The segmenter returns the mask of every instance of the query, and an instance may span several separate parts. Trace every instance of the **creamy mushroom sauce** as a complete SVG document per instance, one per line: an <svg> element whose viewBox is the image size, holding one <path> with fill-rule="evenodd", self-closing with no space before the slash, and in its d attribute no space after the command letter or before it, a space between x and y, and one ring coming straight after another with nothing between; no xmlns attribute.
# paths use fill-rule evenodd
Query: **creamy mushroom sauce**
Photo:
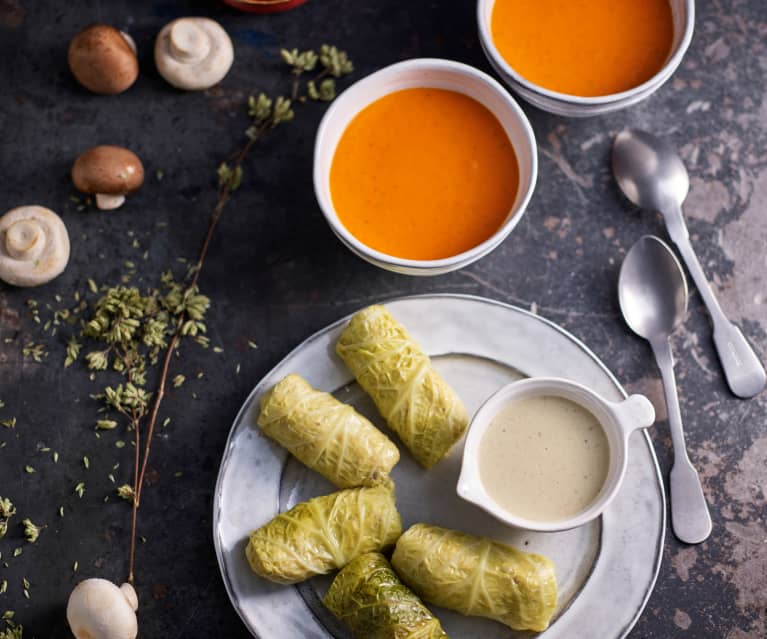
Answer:
<svg viewBox="0 0 767 639"><path fill-rule="evenodd" d="M593 502L605 481L609 465L609 444L600 423L592 413L571 400L553 396L536 396L512 401L495 415L480 442L479 467L481 480L487 493L498 505L514 515L533 521L555 522L575 516Z"/></svg>

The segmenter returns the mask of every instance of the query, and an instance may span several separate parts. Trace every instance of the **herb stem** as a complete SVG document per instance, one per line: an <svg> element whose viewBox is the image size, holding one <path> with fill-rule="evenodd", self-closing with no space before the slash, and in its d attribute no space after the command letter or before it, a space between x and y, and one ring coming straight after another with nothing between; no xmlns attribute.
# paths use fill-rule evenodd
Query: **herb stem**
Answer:
<svg viewBox="0 0 767 639"><path fill-rule="evenodd" d="M134 577L133 570L135 554L135 543L137 527L137 520L138 502L137 491L139 476L140 448L140 441L139 420L136 416L136 411L132 408L132 417L135 434L134 478L134 486L133 484L134 493L132 503L132 514L131 535L129 565L129 572L128 581L132 586L134 582Z"/></svg>
<svg viewBox="0 0 767 639"><path fill-rule="evenodd" d="M128 582L133 586L134 580L134 576L133 572L135 553L135 543L137 527L137 517L138 505L137 490L139 478L140 448L140 420L135 407L131 407L131 419L134 430L135 441L133 498L132 503L132 516L130 545L129 568ZM127 368L128 379L132 384L133 380L131 368Z"/></svg>
<svg viewBox="0 0 767 639"><path fill-rule="evenodd" d="M139 431L137 422L133 422L136 432L136 451L134 479L133 518L130 542L129 569L128 582L134 584L134 573L137 513L140 503L154 433L160 407L164 397L173 353L177 347L186 318L186 312L179 319L175 330L165 352L159 384L152 403L143 454L139 465ZM194 289L197 285L202 268L218 223L225 208L232 195L232 188L228 184L221 187L205 238L201 248L192 278L187 288ZM253 137L244 146L237 156L233 166L237 167L241 165L259 137L269 127L261 126Z"/></svg>

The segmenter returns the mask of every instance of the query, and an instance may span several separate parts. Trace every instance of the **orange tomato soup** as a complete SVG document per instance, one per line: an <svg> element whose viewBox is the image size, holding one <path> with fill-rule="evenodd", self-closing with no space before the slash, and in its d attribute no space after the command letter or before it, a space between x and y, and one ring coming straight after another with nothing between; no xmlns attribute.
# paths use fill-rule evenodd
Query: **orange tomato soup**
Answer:
<svg viewBox="0 0 767 639"><path fill-rule="evenodd" d="M391 93L367 106L348 125L337 146L330 171L330 187L333 204L342 224L362 243L385 254L406 259L429 260L454 256L478 245L495 233L510 213L518 188L518 164L511 142L496 117L484 106L472 98L454 91L431 88L414 88Z"/></svg>
<svg viewBox="0 0 767 639"><path fill-rule="evenodd" d="M526 79L549 90L581 97L601 96L626 91L647 81L662 68L671 49L673 37L673 24L669 0L496 0L491 17L491 29L493 42L501 55L513 69Z"/></svg>

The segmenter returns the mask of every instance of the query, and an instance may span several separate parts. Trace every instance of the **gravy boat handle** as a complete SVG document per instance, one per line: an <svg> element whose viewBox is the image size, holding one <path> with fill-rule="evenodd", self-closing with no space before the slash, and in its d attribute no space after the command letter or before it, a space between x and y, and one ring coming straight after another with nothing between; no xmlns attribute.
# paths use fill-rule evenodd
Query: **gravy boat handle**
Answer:
<svg viewBox="0 0 767 639"><path fill-rule="evenodd" d="M611 402L611 407L617 418L623 432L627 436L635 430L653 425L656 417L654 407L646 396L638 394L634 394L622 401L618 402Z"/></svg>

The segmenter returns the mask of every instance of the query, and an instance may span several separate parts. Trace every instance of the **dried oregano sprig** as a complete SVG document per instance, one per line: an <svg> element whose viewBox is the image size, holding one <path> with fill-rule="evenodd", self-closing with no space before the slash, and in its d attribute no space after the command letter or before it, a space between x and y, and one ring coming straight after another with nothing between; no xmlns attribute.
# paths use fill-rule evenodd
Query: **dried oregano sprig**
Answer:
<svg viewBox="0 0 767 639"><path fill-rule="evenodd" d="M332 100L335 95L335 83L323 83L328 77L339 78L353 71L353 65L346 53L328 45L322 45L319 54L306 51L280 52L283 58L291 68L294 77L290 100L281 95L273 99L262 93L248 99L248 115L252 121L245 132L247 142L234 156L232 163L222 162L217 169L218 197L196 264L190 271L190 279L177 297L178 305L165 305L166 310L171 311L176 328L168 341L162 361L162 371L157 389L152 395L142 461L139 469L139 428L140 418L136 421L136 470L132 496L133 514L130 548L128 581L133 584L137 516L154 430L169 374L171 358L181 338L188 335L204 341L202 320L209 301L198 293L197 284L217 224L232 194L240 187L243 177L243 163L256 142L268 131L293 120L295 116L293 106L296 101L305 102L307 97L300 95L302 74L315 68L318 59L324 70L307 84L307 90L312 98L311 82L321 82L316 99ZM135 411L145 410L150 398L146 398ZM130 498L128 491L124 490L122 496ZM134 383L129 374L128 382Z"/></svg>
<svg viewBox="0 0 767 639"><path fill-rule="evenodd" d="M141 490L146 469L154 426L165 386L171 355L178 347L183 338L188 337L207 347L205 316L211 301L198 291L196 267L187 273L187 279L179 283L169 270L161 275L159 288L143 292L134 286L120 285L102 289L99 296L89 308L85 310L80 332L68 340L65 366L70 366L84 353L83 359L92 377L109 370L120 374L124 381L106 386L92 397L103 402L102 411L113 411L126 417L135 439L134 481L129 493L121 495L133 504L133 516L129 579L132 579L133 558L135 553L135 529ZM160 361L164 350L163 365L157 390L151 391L146 388L148 374ZM151 415L142 458L141 451L141 420ZM99 430L113 430L117 425L113 419L98 419L95 426ZM81 497L85 486L80 483L77 492Z"/></svg>

